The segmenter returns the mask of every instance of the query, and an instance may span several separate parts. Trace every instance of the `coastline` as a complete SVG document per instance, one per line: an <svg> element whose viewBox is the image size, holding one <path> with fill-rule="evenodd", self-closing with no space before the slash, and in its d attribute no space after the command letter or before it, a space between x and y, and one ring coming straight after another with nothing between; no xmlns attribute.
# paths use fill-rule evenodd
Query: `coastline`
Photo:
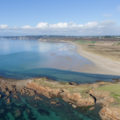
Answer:
<svg viewBox="0 0 120 120"><path fill-rule="evenodd" d="M90 71L90 73L94 73L92 72L102 74L106 74L110 75L108 74L115 75L120 75L120 62L118 61L113 60L109 58L96 54L85 50L82 46L81 44L73 42L70 41L70 43L76 46L78 54L79 54L84 57L92 61L96 66L96 68L99 68L95 70L94 69Z"/></svg>
<svg viewBox="0 0 120 120"><path fill-rule="evenodd" d="M120 96L119 92L120 90L119 82L120 82L119 77L117 82L97 82L90 84L79 84L72 82L57 82L47 78L36 78L17 81L15 81L11 79L5 81L2 77L0 81L1 82L1 86L0 86L2 94L1 93L1 98L6 100L4 101L9 105L12 103L11 96L17 100L19 99L19 94L23 97L25 96L23 95L34 97L34 101L38 100L39 102L42 98L38 96L40 95L44 96L50 100L51 107L53 104L57 106L57 101L51 101L51 99L58 98L60 98L71 106L75 109L83 107L87 107L92 114L92 110L95 111L96 106L100 103L101 107L98 113L100 113L99 114L103 120L107 118L109 118L115 120L119 120L120 116L120 101L118 101ZM73 42L77 49L77 52L82 56L89 59L90 60L97 66L90 70L86 68L85 67L86 72L90 71L92 73L108 74L112 74L119 75L119 69L116 70L116 68L111 71L110 69L113 67L118 67L115 61L108 59L90 52L85 51L82 47L82 46L78 44ZM99 69L97 71L96 67L97 68ZM3 94L4 95L6 96L4 98ZM102 63L106 63L105 65Z"/></svg>
<svg viewBox="0 0 120 120"><path fill-rule="evenodd" d="M113 82L101 82L90 84L75 84L74 82L62 83L53 81L46 78L37 78L35 79L34 79L30 82L27 85L28 88L31 89L35 90L36 92L45 96L49 98L53 98L58 97L56 98L61 98L66 102L68 103L75 109L83 107L87 107L92 113L91 114L95 111L98 112L98 114L102 120L108 120L106 119L115 120L120 120L120 102L118 97L117 99L116 96L112 95L111 92L116 91L115 93L117 96L119 90L119 82L111 83ZM107 90L108 87L114 89L113 91L111 90ZM96 110L99 108L99 110L97 111ZM105 91L103 90L106 89ZM118 96L119 98L119 94Z"/></svg>
<svg viewBox="0 0 120 120"><path fill-rule="evenodd" d="M65 102L69 104L72 108L77 110L78 109L82 107L83 108L87 108L88 110L89 111L94 114L93 111L99 115L103 120L107 118L117 120L119 120L120 116L120 101L118 101L119 97L119 82L101 82L90 84L77 84L73 82L62 82L54 81L50 79L46 78L35 78L31 79L21 80L16 81L11 79L9 82L7 79L1 78L0 81L1 85L0 83L1 94L2 92L1 97L3 99L5 99L6 104L9 105L12 103L11 99L11 95L14 99L19 100L20 95L28 97L33 97L34 101L41 101L42 98L40 97L41 95L45 97L50 100L49 103L49 104L54 105L58 105L58 100L56 103L56 98L60 98ZM113 91L116 91L115 94L118 94L118 99L113 93L112 95L110 90L105 88L108 88L109 86L111 90L111 86L113 87L112 89L116 89ZM96 108L97 110L99 106L99 111L96 111ZM105 91L103 90L106 89Z"/></svg>
<svg viewBox="0 0 120 120"><path fill-rule="evenodd" d="M100 116L102 120L107 119L115 120L119 120L120 116L120 105L119 107L120 101L113 95L112 95L110 90L104 91L104 88L110 87L111 88L110 86L114 86L115 91L119 91L119 82L113 82L115 83L109 82L101 82L90 84L77 84L73 82L68 82L63 83L51 80L47 78L34 78L28 83L26 87L32 90L34 90L37 92L35 93L41 94L47 97L48 98L61 98L66 102L68 103L75 109L83 107L88 107L89 109L89 111L94 112L94 110L98 109L98 105L100 107L98 113ZM55 102L51 104L56 104ZM117 107L116 105L117 103Z"/></svg>

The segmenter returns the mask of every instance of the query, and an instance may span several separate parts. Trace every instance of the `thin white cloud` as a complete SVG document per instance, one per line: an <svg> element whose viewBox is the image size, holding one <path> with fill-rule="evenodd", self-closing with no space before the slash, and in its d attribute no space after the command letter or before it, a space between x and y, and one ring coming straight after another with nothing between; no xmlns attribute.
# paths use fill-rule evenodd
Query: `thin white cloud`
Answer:
<svg viewBox="0 0 120 120"><path fill-rule="evenodd" d="M82 27L89 28L93 28L98 26L100 24L97 22L88 22L88 23L82 26Z"/></svg>
<svg viewBox="0 0 120 120"><path fill-rule="evenodd" d="M21 27L8 27L8 25L0 25L0 35L6 34L10 33L8 34L26 35L24 34L41 35L120 35L120 26L113 21L101 21L103 22L91 21L93 22L89 22L84 24L79 24L71 22L61 22L54 24L50 24L45 22L41 22L36 25L37 26L31 27L30 25L26 25Z"/></svg>
<svg viewBox="0 0 120 120"><path fill-rule="evenodd" d="M52 28L65 28L69 27L69 24L64 22L65 23L59 22L61 23L54 24L50 24L49 27Z"/></svg>
<svg viewBox="0 0 120 120"><path fill-rule="evenodd" d="M24 25L26 26L22 26L22 29L29 29L33 28L29 25Z"/></svg>
<svg viewBox="0 0 120 120"><path fill-rule="evenodd" d="M48 28L48 23L44 22L41 22L37 24L36 28L42 28L40 29Z"/></svg>
<svg viewBox="0 0 120 120"><path fill-rule="evenodd" d="M4 24L1 24L0 27L0 29L4 29L8 28L8 25Z"/></svg>
<svg viewBox="0 0 120 120"><path fill-rule="evenodd" d="M112 14L106 13L108 14L104 14L102 15L106 18L112 17Z"/></svg>

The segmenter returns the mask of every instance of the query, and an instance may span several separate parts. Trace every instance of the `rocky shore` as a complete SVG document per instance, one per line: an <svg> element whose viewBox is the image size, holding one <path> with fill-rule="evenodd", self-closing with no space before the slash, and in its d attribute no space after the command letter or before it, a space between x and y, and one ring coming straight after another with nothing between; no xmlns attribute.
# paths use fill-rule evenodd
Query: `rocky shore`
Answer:
<svg viewBox="0 0 120 120"><path fill-rule="evenodd" d="M21 80L17 81L11 80L6 80L2 78L0 80L0 99L4 99L8 105L11 101L11 97L16 98L14 99L19 99L19 96L22 95L34 96L34 100L39 100L43 99L38 95L42 95L48 98L61 98L66 102L70 104L74 109L76 109L80 107L89 107L89 110L91 110L95 109L95 106L99 104L102 107L100 111L99 110L99 114L102 120L120 120L120 107L114 105L112 104L117 104L116 100L112 97L110 96L108 92L104 92L97 90L100 87L98 86L103 86L107 84L112 84L103 82L91 84L80 85L73 83L63 83L52 81L46 78L36 78L29 80ZM51 104L57 104L57 102L55 101L51 101Z"/></svg>
<svg viewBox="0 0 120 120"><path fill-rule="evenodd" d="M71 93L68 91L64 89L58 89L60 88L56 89L50 89L52 88L42 86L37 84L33 82L29 83L28 82L27 88L33 89L34 90L39 94L41 94L49 98L55 97L59 97L63 99L65 101L71 103L69 104L73 104L71 105L76 108L77 107L87 106L91 106L95 104L94 101L94 99L93 98L89 96L86 98L82 98L82 96L78 93Z"/></svg>
<svg viewBox="0 0 120 120"><path fill-rule="evenodd" d="M72 93L64 88L65 89L52 89L49 87L40 85L35 82L37 80L38 81L41 79L36 79L36 80L29 83L28 82L27 87L33 89L39 93L51 98L52 97L60 97L65 101L71 103L74 108L78 107L87 106L94 106L89 109L94 109L95 105L97 104L101 104L102 107L99 113L99 116L100 114L102 120L120 120L120 107L114 107L110 105L116 103L114 98L111 97L108 92L95 91L95 87L96 88L99 86L105 85L110 83L108 83L102 82L89 85L86 86L87 85L78 85L69 83L67 84L71 84L67 86L69 86L73 85L72 86L80 87L84 86L82 87L87 87L89 86L90 88L90 90L89 88L87 92L85 89L86 94L85 95L81 95L83 94L79 92Z"/></svg>

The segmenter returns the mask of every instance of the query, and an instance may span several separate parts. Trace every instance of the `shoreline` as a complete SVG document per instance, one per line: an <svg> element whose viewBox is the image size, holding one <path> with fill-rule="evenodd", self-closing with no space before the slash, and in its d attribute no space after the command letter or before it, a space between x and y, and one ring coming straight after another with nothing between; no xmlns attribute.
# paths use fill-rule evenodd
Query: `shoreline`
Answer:
<svg viewBox="0 0 120 120"><path fill-rule="evenodd" d="M118 85L119 82L112 83L110 82L101 82L90 84L77 84L73 82L61 83L63 82L54 81L50 79L46 78L37 78L22 80L17 81L11 80L13 81L8 81L2 78L0 80L0 85L1 93L2 91L5 95L5 98L8 105L11 103L11 98L10 100L11 94L16 100L19 99L19 96L17 95L18 91L21 95L33 96L34 98L34 100L41 100L41 98L37 95L41 95L44 96L49 99L61 98L64 101L69 104L75 109L83 107L88 107L90 112L94 111L98 104L99 106L100 104L101 108L98 114L100 115L102 119L107 118L118 120L120 113L119 101L117 101L117 98L113 96L108 92L110 91L103 91L105 86L106 88L109 86L115 86L115 90L117 88L119 84ZM50 104L58 105L57 104L54 100L52 103L52 100ZM118 106L114 105L114 103L119 105Z"/></svg>
<svg viewBox="0 0 120 120"><path fill-rule="evenodd" d="M71 42L70 40L70 43L76 46L78 54L88 59L95 64L96 68L96 70L94 70L94 69L89 72L92 73L105 74L112 75L120 75L120 62L118 61L113 60L109 58L99 55L96 54L85 50L79 43Z"/></svg>
<svg viewBox="0 0 120 120"><path fill-rule="evenodd" d="M102 120L107 119L115 120L119 120L120 116L120 101L117 101L117 98L111 95L110 91L102 91L105 90L101 87L114 86L116 90L117 90L116 88L119 87L118 82L114 83L108 82L110 83L104 82L102 82L90 84L78 85L74 83L68 82L70 83L62 83L53 81L49 81L49 79L43 78L38 78L31 81L31 82L27 84L27 87L36 91L37 93L42 94L47 97L50 98L55 98L55 97L59 98L59 97L63 99L64 101L68 103L75 109L83 107L88 107L89 109L89 111L96 110L96 108L99 104L101 106L98 112L98 113ZM117 103L117 107L116 105Z"/></svg>
<svg viewBox="0 0 120 120"><path fill-rule="evenodd" d="M8 81L3 78L0 78L1 85L0 86L2 92L4 93L5 97L1 93L1 98L6 100L6 102L8 105L12 102L11 100L11 96L18 100L19 98L18 92L22 95L31 96L35 98L32 100L36 100L40 101L41 99L38 95L43 95L49 99L60 98L67 103L68 103L75 109L82 107L90 107L89 109L90 111L95 110L95 107L99 104L101 104L101 109L99 110L99 114L103 120L107 118L115 120L119 120L120 116L120 101L118 101L120 97L119 91L120 85L119 87L120 80L117 80L119 81L115 83L109 82L97 82L90 84L77 84L73 82L60 82L51 80L47 78L34 78L15 81L12 79L8 79ZM114 61L95 54L84 50L81 45L73 42L77 49L77 52L82 56L91 60L97 67L92 68L95 70L91 69L90 73L95 73L94 70L95 72L100 74L106 73L104 74L109 74L120 75L119 70L120 66L119 62ZM53 104L57 105L57 101L51 101L51 104ZM96 69L98 66L98 70Z"/></svg>

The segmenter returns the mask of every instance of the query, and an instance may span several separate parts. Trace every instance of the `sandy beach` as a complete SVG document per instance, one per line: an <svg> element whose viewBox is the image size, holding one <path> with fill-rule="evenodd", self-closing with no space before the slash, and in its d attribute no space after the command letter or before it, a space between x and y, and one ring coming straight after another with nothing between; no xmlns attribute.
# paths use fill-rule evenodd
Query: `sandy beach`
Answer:
<svg viewBox="0 0 120 120"><path fill-rule="evenodd" d="M98 55L94 53L87 51L81 46L83 45L73 42L71 43L74 44L77 48L77 52L82 56L90 60L96 65L96 69L94 68L90 70L90 73L94 73L105 74L120 75L120 62L118 61L113 60L109 58L105 57L101 55Z"/></svg>

